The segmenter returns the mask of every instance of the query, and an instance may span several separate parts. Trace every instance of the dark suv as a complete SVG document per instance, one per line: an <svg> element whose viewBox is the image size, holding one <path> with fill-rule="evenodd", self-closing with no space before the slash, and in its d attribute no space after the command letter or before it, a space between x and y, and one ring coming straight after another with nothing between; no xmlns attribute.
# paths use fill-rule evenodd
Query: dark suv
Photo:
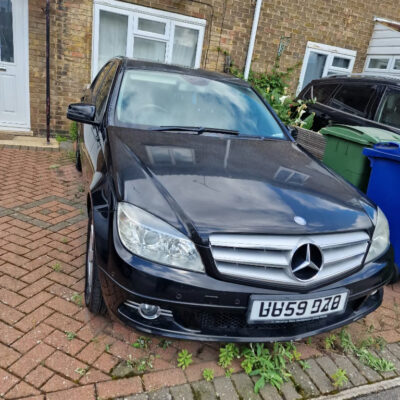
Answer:
<svg viewBox="0 0 400 400"><path fill-rule="evenodd" d="M333 76L312 81L302 90L298 97L302 99L308 99L317 98L317 103L308 105L310 112L315 112L315 117L313 129L318 130L333 123L337 123L361 126L373 126L400 134L400 79L397 78L355 75L353 76Z"/></svg>

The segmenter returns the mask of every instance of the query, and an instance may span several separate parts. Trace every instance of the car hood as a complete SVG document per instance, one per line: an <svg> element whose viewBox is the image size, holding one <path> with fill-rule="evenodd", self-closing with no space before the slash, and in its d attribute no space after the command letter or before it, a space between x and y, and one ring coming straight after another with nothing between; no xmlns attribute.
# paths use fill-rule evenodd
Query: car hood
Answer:
<svg viewBox="0 0 400 400"><path fill-rule="evenodd" d="M165 220L190 236L194 241L207 243L209 234L219 232L242 233L308 234L370 229L373 225L364 208L373 207L359 192L290 141L239 137L224 135L196 135L179 132L153 132L124 128L108 127L108 136L111 150L112 170L118 201L125 201L136 205ZM296 216L304 218L306 225L300 225L294 221Z"/></svg>

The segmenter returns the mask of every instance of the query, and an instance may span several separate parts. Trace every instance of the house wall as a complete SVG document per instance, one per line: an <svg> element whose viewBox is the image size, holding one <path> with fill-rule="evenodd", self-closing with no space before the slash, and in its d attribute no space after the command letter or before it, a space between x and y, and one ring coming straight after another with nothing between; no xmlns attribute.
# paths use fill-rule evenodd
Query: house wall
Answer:
<svg viewBox="0 0 400 400"><path fill-rule="evenodd" d="M313 41L358 51L354 72L362 72L368 46L374 26L373 17L377 16L400 21L400 8L397 0L307 0L300 2L293 2L285 0L264 0L254 53L252 69L256 71L270 70L273 64L281 36L291 36L291 40L281 59L281 68L285 68L302 62L307 41ZM51 17L51 128L53 132L64 132L68 130L69 124L65 117L66 109L69 103L79 101L84 86L90 82L92 36L93 0L56 0L52 2ZM207 20L201 67L212 70L223 70L225 52L229 53L238 69L244 67L255 5L255 1L249 0L129 0L129 2L144 6L182 14ZM45 0L29 0L31 120L32 131L36 134L44 134L45 128L45 16L42 10L45 5ZM294 73L291 88L295 89L300 69L299 65Z"/></svg>

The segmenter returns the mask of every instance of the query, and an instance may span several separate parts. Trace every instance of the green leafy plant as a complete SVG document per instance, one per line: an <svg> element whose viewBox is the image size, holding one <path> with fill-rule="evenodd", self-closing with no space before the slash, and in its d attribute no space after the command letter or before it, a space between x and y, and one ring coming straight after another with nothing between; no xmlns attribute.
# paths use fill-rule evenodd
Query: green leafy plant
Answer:
<svg viewBox="0 0 400 400"><path fill-rule="evenodd" d="M78 368L74 371L77 373L82 376L85 375L88 369L86 368Z"/></svg>
<svg viewBox="0 0 400 400"><path fill-rule="evenodd" d="M144 349L148 349L148 348L151 343L151 339L147 337L143 336L140 336L133 344L132 342L132 347L137 348Z"/></svg>
<svg viewBox="0 0 400 400"><path fill-rule="evenodd" d="M73 121L72 121L70 125L69 132L70 140L74 142L77 140L78 136L78 126L77 122Z"/></svg>
<svg viewBox="0 0 400 400"><path fill-rule="evenodd" d="M53 271L58 272L62 271L61 270L61 264L57 262L52 266Z"/></svg>
<svg viewBox="0 0 400 400"><path fill-rule="evenodd" d="M339 388L345 385L348 381L347 373L346 370L340 369L340 368L336 370L336 371L331 377L333 381L333 385L338 388Z"/></svg>
<svg viewBox="0 0 400 400"><path fill-rule="evenodd" d="M106 344L105 347L105 351L108 353L110 353L111 348L111 344Z"/></svg>
<svg viewBox="0 0 400 400"><path fill-rule="evenodd" d="M239 349L236 344L230 343L229 343L224 346L220 347L219 356L219 365L223 368L228 368L231 364L234 358L238 358L240 357L240 353Z"/></svg>
<svg viewBox="0 0 400 400"><path fill-rule="evenodd" d="M302 369L305 370L310 369L310 367L309 363L305 360L300 360L298 361Z"/></svg>
<svg viewBox="0 0 400 400"><path fill-rule="evenodd" d="M208 382L213 381L214 377L214 370L210 368L205 368L207 369L204 369L202 374L204 379Z"/></svg>
<svg viewBox="0 0 400 400"><path fill-rule="evenodd" d="M234 371L234 369L232 368L228 368L230 369L226 369L225 372L225 376L228 378L230 378L232 375Z"/></svg>
<svg viewBox="0 0 400 400"><path fill-rule="evenodd" d="M158 346L163 349L165 350L171 346L172 342L164 338L162 338L159 343Z"/></svg>
<svg viewBox="0 0 400 400"><path fill-rule="evenodd" d="M185 348L178 353L178 360L177 358L178 363L178 367L179 367L183 370L184 370L193 362L192 359L192 355L193 354L189 353Z"/></svg>
<svg viewBox="0 0 400 400"><path fill-rule="evenodd" d="M63 136L59 134L57 134L55 138L56 138L56 140L58 143L65 142L69 139L65 136Z"/></svg>
<svg viewBox="0 0 400 400"><path fill-rule="evenodd" d="M357 356L360 361L364 364L368 366L376 371L381 372L393 371L396 369L393 363L383 358L378 357L372 353L369 349L372 344L371 340L363 341L358 348L353 342L350 334L344 329L342 329L339 335L340 344L342 348L345 352L353 354Z"/></svg>
<svg viewBox="0 0 400 400"><path fill-rule="evenodd" d="M280 343L275 343L271 352L264 344L257 343L255 344L250 344L242 353L244 359L241 365L247 374L251 376L259 376L259 379L255 382L254 390L257 394L260 389L268 383L279 389L284 382L291 376L287 369L287 364L291 362L295 359L295 355L293 355L293 351L295 348L293 344L288 344L284 345Z"/></svg>
<svg viewBox="0 0 400 400"><path fill-rule="evenodd" d="M335 349L336 345L337 336L335 334L331 334L325 338L325 348L326 350L330 350Z"/></svg>
<svg viewBox="0 0 400 400"><path fill-rule="evenodd" d="M82 295L78 294L79 293L75 293L71 296L71 300L77 305L81 307L83 304L83 300Z"/></svg>
<svg viewBox="0 0 400 400"><path fill-rule="evenodd" d="M66 331L65 333L67 338L70 342L72 340L76 337L76 333L74 332Z"/></svg>

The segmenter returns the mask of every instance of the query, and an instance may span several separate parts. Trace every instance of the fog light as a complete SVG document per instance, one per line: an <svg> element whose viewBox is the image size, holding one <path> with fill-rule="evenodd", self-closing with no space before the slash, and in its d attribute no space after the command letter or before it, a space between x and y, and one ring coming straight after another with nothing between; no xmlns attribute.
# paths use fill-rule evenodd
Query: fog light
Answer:
<svg viewBox="0 0 400 400"><path fill-rule="evenodd" d="M159 306L142 303L142 304L139 305L138 310L139 313L143 318L151 320L158 318L160 314L161 310Z"/></svg>

